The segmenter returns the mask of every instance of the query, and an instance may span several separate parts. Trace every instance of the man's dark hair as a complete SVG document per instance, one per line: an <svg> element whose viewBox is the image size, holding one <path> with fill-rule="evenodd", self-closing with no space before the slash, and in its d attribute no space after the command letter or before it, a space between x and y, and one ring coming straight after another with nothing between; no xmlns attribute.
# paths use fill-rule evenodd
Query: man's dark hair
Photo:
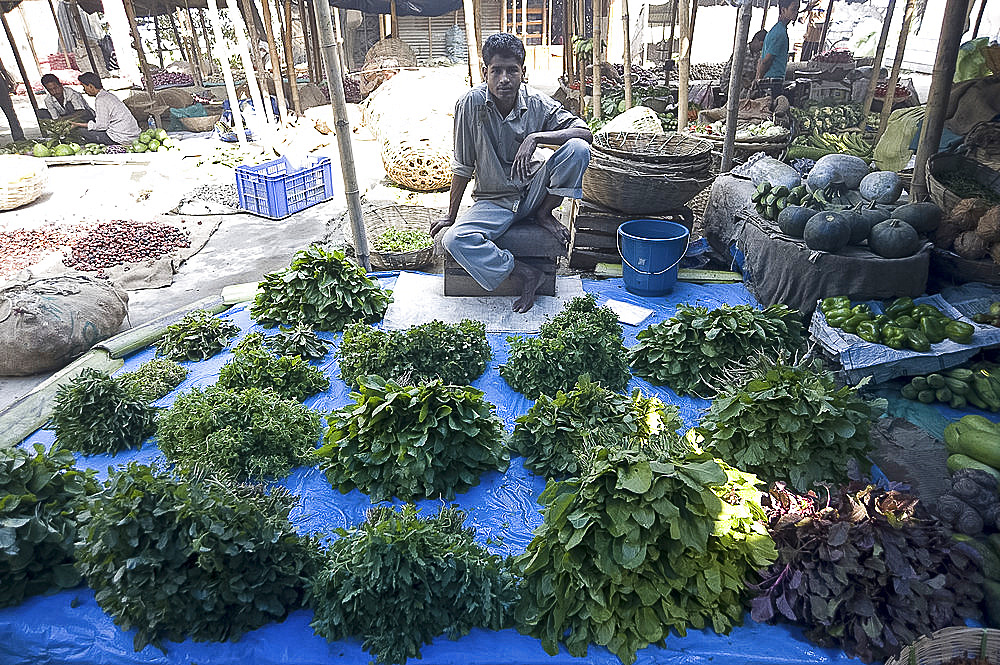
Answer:
<svg viewBox="0 0 1000 665"><path fill-rule="evenodd" d="M482 48L482 56L484 65L488 66L493 58L497 56L516 59L523 67L525 62L526 54L525 48L521 40L514 35L509 33L496 33L487 38Z"/></svg>
<svg viewBox="0 0 1000 665"><path fill-rule="evenodd" d="M51 73L47 73L41 77L41 82L43 86L49 83L60 83L58 77Z"/></svg>
<svg viewBox="0 0 1000 665"><path fill-rule="evenodd" d="M84 72L79 75L78 80L81 85L92 85L98 89L103 89L100 77L96 74L92 72Z"/></svg>
<svg viewBox="0 0 1000 665"><path fill-rule="evenodd" d="M779 9L784 9L793 5L799 3L799 0L779 0L778 5Z"/></svg>

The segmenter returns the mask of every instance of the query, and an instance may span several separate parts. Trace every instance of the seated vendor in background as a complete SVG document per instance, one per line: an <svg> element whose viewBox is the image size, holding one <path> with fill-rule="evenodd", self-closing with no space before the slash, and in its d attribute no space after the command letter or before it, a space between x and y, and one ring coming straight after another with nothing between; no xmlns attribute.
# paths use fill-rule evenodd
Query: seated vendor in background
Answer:
<svg viewBox="0 0 1000 665"><path fill-rule="evenodd" d="M739 81L739 90L745 90L751 87L757 78L756 73L767 33L764 29L756 33L748 44L748 50L744 60L743 72ZM732 66L735 56L735 52L724 67L720 81L723 92L728 91Z"/></svg>
<svg viewBox="0 0 1000 665"><path fill-rule="evenodd" d="M53 120L70 120L80 122L85 122L94 119L95 115L93 110L79 91L71 88L64 87L56 76L52 74L46 74L40 79L47 92L44 102L49 118Z"/></svg>
<svg viewBox="0 0 1000 665"><path fill-rule="evenodd" d="M785 79L789 52L789 42L787 26L798 18L799 0L779 0L778 4L779 10L778 20L766 36L757 69L758 90L763 94L769 94L773 100L781 95Z"/></svg>
<svg viewBox="0 0 1000 665"><path fill-rule="evenodd" d="M86 72L79 75L79 81L86 94L95 98L95 119L86 123L74 122L73 125L85 129L80 133L84 142L108 145L129 143L139 138L140 132L138 124L131 112L119 98L109 91L104 90L99 76L91 72Z"/></svg>

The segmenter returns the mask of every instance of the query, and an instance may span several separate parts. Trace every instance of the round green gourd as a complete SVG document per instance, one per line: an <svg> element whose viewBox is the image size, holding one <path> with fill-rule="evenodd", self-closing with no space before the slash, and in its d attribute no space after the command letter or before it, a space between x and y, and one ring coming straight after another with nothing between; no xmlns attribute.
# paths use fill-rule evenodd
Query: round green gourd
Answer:
<svg viewBox="0 0 1000 665"><path fill-rule="evenodd" d="M853 190L858 188L862 180L869 171L867 163L860 158L848 155L832 154L820 158L809 172L806 183L810 192L825 188L831 185L842 185L847 190Z"/></svg>
<svg viewBox="0 0 1000 665"><path fill-rule="evenodd" d="M855 245L859 245L867 240L872 226L871 222L863 215L853 209L848 209L839 212L847 222L850 229L850 236L847 244Z"/></svg>
<svg viewBox="0 0 1000 665"><path fill-rule="evenodd" d="M880 204L892 204L898 200L903 190L903 182L896 172L889 171L877 171L864 176L859 186L861 196L867 201L873 201Z"/></svg>
<svg viewBox="0 0 1000 665"><path fill-rule="evenodd" d="M922 202L920 203L910 203L896 208L893 212L892 218L901 220L906 222L921 234L929 234L934 232L940 223L942 215L941 209L935 204L931 202Z"/></svg>
<svg viewBox="0 0 1000 665"><path fill-rule="evenodd" d="M821 212L812 216L806 223L803 234L806 245L813 250L831 252L836 252L846 247L851 235L851 228L848 221L842 214L835 212Z"/></svg>
<svg viewBox="0 0 1000 665"><path fill-rule="evenodd" d="M777 224L782 233L788 236L802 239L806 223L817 212L807 207L799 206L788 206L778 215Z"/></svg>
<svg viewBox="0 0 1000 665"><path fill-rule="evenodd" d="M869 247L872 252L884 258L902 258L911 256L919 250L921 243L918 233L911 225L901 219L889 219L874 226L869 236Z"/></svg>

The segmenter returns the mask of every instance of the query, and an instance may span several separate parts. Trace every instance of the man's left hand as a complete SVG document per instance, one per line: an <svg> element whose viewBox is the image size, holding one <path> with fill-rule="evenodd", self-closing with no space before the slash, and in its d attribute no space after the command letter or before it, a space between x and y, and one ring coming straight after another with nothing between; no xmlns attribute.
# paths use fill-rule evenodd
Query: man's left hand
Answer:
<svg viewBox="0 0 1000 665"><path fill-rule="evenodd" d="M534 134L528 134L523 141L516 154L513 161L511 173L511 177L520 180L526 180L529 174L529 170L532 157L537 146L537 140Z"/></svg>
<svg viewBox="0 0 1000 665"><path fill-rule="evenodd" d="M84 128L88 126L86 123L75 122L71 122L71 125L75 127Z"/></svg>

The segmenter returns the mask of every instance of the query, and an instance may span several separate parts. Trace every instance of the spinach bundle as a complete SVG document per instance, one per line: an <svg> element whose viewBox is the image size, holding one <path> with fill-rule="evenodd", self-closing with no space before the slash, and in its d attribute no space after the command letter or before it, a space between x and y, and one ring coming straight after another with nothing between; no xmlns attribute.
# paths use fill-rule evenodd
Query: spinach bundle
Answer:
<svg viewBox="0 0 1000 665"><path fill-rule="evenodd" d="M778 358L796 350L803 343L800 313L783 305L774 305L758 310L748 305L722 306L716 309L680 305L674 317L645 329L637 335L638 344L628 350L628 360L635 375L646 379L655 385L667 385L679 395L692 394L708 398L714 396L729 371L742 365L748 358L765 357Z"/></svg>
<svg viewBox="0 0 1000 665"><path fill-rule="evenodd" d="M617 321L617 316L610 308L597 306L595 296L589 294L570 300L560 313L542 325L538 338L508 336L510 347L507 362L499 367L500 374L514 390L534 399L543 394L554 395L561 390L570 390L583 374L589 374L592 380L615 392L624 391L631 377L625 358L625 349L622 343L622 330Z"/></svg>
<svg viewBox="0 0 1000 665"><path fill-rule="evenodd" d="M358 392L350 394L356 402L330 414L324 444L317 452L329 482L344 493L358 487L375 501L397 498L407 500L442 496L448 500L478 483L481 472L507 469L509 458L502 440L502 423L480 391L471 387L449 386L438 380L415 386L402 386L398 383L373 376L361 378Z"/></svg>
<svg viewBox="0 0 1000 665"><path fill-rule="evenodd" d="M157 344L156 355L179 361L200 361L210 358L226 347L230 339L239 332L239 326L228 320L216 317L204 310L197 310L184 316L180 322L168 326Z"/></svg>
<svg viewBox="0 0 1000 665"><path fill-rule="evenodd" d="M283 478L295 466L308 461L320 435L320 415L292 399L284 399L271 390L250 389L238 391L212 387L206 390L195 389L178 397L171 408L159 415L158 444L163 453L183 471L199 469L234 477L238 480L272 478Z"/></svg>
<svg viewBox="0 0 1000 665"><path fill-rule="evenodd" d="M550 481L538 500L544 507L544 520L517 565L524 578L516 617L520 631L540 638L546 651L555 656L562 641L573 656L585 656L589 642L605 646L628 665L635 661L637 649L662 642L672 628L683 636L688 626L699 629L709 626L723 634L742 621L747 577L776 558L773 544L765 529L755 478L716 461L710 454L679 446L675 435L664 435L641 447L630 445L591 448L581 477L560 482Z"/></svg>
<svg viewBox="0 0 1000 665"><path fill-rule="evenodd" d="M72 587L80 583L81 576L74 566L74 548L80 523L80 511L87 497L100 489L94 479L95 471L75 469L75 457L68 451L56 449L47 454L43 446L35 444L34 453L18 448L0 448L0 607L17 605L29 596Z"/></svg>
<svg viewBox="0 0 1000 665"><path fill-rule="evenodd" d="M581 466L581 453L591 445L602 443L615 436L642 442L661 431L673 431L682 426L675 407L667 407L656 397L646 398L637 390L629 397L605 389L584 375L571 391L560 391L553 397L542 394L527 414L518 418L509 443L510 449L525 458L525 468L546 477L556 478L579 474Z"/></svg>
<svg viewBox="0 0 1000 665"><path fill-rule="evenodd" d="M402 331L383 331L361 323L349 326L345 331L337 355L342 378L348 385L355 386L360 378L367 375L376 375L412 384L439 378L446 384L465 385L482 375L492 357L492 352L486 337L484 323L467 319L457 324L447 324L437 320Z"/></svg>
<svg viewBox="0 0 1000 665"><path fill-rule="evenodd" d="M953 541L947 528L927 516L914 496L856 483L837 490L827 502L812 493L796 495L778 483L764 500L779 559L762 573L758 597L752 602L752 617L757 621L772 621L782 617L805 626L805 636L818 645L841 648L867 662L882 661L922 635L978 617L982 580L975 551Z"/></svg>
<svg viewBox="0 0 1000 665"><path fill-rule="evenodd" d="M155 409L144 400L135 398L115 379L95 369L85 368L80 375L60 387L54 399L52 419L58 446L86 454L114 454L140 445L144 439L155 431Z"/></svg>
<svg viewBox="0 0 1000 665"><path fill-rule="evenodd" d="M137 370L119 375L115 378L131 396L148 403L153 402L167 395L187 378L188 370L174 361L163 358L155 358L141 365Z"/></svg>
<svg viewBox="0 0 1000 665"><path fill-rule="evenodd" d="M311 326L303 324L297 324L292 326L281 326L278 334L265 340L266 345L281 356L298 356L305 360L319 360L326 356L328 349L327 343L314 332Z"/></svg>
<svg viewBox="0 0 1000 665"><path fill-rule="evenodd" d="M160 470L134 463L112 471L105 490L91 500L77 553L78 565L102 608L125 630L137 629L133 644L137 652L150 643L162 648L162 640L228 641L273 621L280 621L303 604L306 583L318 567L318 543L296 534L288 518L296 499L280 487L267 488L226 483L198 476L180 480Z"/></svg>
<svg viewBox="0 0 1000 665"><path fill-rule="evenodd" d="M381 320L392 298L368 277L363 268L348 262L343 251L328 252L318 245L312 245L307 249L297 252L289 267L284 270L267 274L258 285L259 290L251 307L251 316L264 327L300 324L309 325L320 331L340 331L354 321L375 322Z"/></svg>
<svg viewBox="0 0 1000 665"><path fill-rule="evenodd" d="M312 579L308 598L316 616L311 624L316 633L331 641L352 637L364 639L363 647L383 663L404 664L408 658L421 658L420 647L442 634L455 640L476 627L498 630L512 625L513 608L517 600L517 579L505 561L474 542L475 531L462 526L466 514L454 508L442 508L439 515L421 520L415 507L409 504L398 511L388 507L372 508L365 522L350 531L339 529L340 538L331 543L323 569Z"/></svg>
<svg viewBox="0 0 1000 665"><path fill-rule="evenodd" d="M823 370L820 362L793 366L778 361L761 369L757 375L742 386L725 390L715 399L698 427L690 435L703 437L704 444L729 464L757 475L767 482L788 481L796 490L805 491L820 483L842 483L848 480L848 463L853 459L866 466L866 456L872 447L869 434L871 424L885 410L885 400L865 401L854 386L837 387L832 373Z"/></svg>
<svg viewBox="0 0 1000 665"><path fill-rule="evenodd" d="M243 390L248 388L271 389L283 398L301 401L330 387L330 382L323 372L298 356L277 356L264 346L264 336L259 333L252 333L235 346L233 359L221 369L217 386L224 389Z"/></svg>

